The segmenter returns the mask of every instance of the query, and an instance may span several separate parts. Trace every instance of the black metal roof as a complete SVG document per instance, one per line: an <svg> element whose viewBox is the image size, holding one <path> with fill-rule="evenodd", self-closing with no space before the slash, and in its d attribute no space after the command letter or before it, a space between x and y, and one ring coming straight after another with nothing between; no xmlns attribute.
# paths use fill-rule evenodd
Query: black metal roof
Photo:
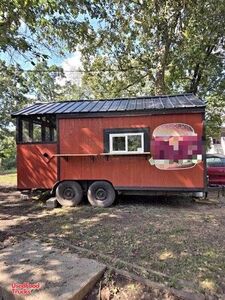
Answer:
<svg viewBox="0 0 225 300"><path fill-rule="evenodd" d="M103 99L101 100L77 100L56 102L46 103L37 103L32 105L12 114L13 117L21 116L53 114L69 114L98 113L121 112L134 112L143 111L150 112L167 111L171 111L179 109L192 110L198 108L204 108L205 106L204 101L198 98L193 94L188 93L186 94L173 95L161 96L149 96L130 98Z"/></svg>

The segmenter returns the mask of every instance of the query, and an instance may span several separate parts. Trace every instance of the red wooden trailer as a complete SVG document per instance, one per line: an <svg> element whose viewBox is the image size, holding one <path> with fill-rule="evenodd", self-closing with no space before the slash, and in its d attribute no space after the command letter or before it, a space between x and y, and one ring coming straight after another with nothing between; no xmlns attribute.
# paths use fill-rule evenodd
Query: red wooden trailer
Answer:
<svg viewBox="0 0 225 300"><path fill-rule="evenodd" d="M91 204L97 206L108 206L112 204L117 193L157 193L186 192L190 193L206 191L206 175L205 152L204 123L205 105L203 101L192 94L179 95L96 100L69 101L54 103L37 103L11 115L17 119L17 156L18 190L49 189L56 194L58 201L63 205L72 206L78 204L86 193Z"/></svg>

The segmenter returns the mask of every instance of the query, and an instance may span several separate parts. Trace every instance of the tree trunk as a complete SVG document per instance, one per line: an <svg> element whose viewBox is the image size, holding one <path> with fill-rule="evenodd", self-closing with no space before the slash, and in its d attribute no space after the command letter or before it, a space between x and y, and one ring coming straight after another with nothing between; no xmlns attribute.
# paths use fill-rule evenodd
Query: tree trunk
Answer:
<svg viewBox="0 0 225 300"><path fill-rule="evenodd" d="M165 74L167 63L170 46L170 42L168 39L168 37L166 37L165 41L165 45L161 46L158 51L158 57L159 59L156 70L155 83L155 94L158 95L165 95L167 91L166 87L165 78Z"/></svg>
<svg viewBox="0 0 225 300"><path fill-rule="evenodd" d="M196 64L196 66L194 72L193 78L192 78L189 90L189 92L196 94L197 93L199 84L201 79L201 75L202 71L201 72L200 64Z"/></svg>
<svg viewBox="0 0 225 300"><path fill-rule="evenodd" d="M157 95L161 95L166 94L165 77L165 65L164 65L160 62L159 62L157 67L155 81L155 94Z"/></svg>
<svg viewBox="0 0 225 300"><path fill-rule="evenodd" d="M165 72L163 68L159 66L157 72L156 71L155 87L155 94L158 95L164 95L166 94L165 89L165 79L164 74Z"/></svg>
<svg viewBox="0 0 225 300"><path fill-rule="evenodd" d="M155 82L155 95L161 95L166 94L165 73L167 64L171 41L170 42L169 31L166 21L166 19L162 19L162 15L160 13L160 7L162 4L159 0L155 0L155 10L158 17L157 22L156 38L157 44L157 49L156 58L158 61L156 69Z"/></svg>
<svg viewBox="0 0 225 300"><path fill-rule="evenodd" d="M214 48L214 45L210 45L212 46L208 46L206 50L206 55L204 61L200 64L201 63L197 63L194 70L194 74L189 88L189 92L196 94L198 91L199 86L202 78L202 73L207 65L207 61L212 52Z"/></svg>

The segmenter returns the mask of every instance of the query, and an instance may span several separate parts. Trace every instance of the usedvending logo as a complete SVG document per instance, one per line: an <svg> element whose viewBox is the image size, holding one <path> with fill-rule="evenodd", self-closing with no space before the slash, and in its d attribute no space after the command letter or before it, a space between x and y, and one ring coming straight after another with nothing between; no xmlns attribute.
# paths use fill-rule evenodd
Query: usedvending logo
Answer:
<svg viewBox="0 0 225 300"><path fill-rule="evenodd" d="M20 295L29 295L35 290L37 290L41 288L41 287L40 283L33 283L26 282L22 283L12 283L11 288L13 294Z"/></svg>

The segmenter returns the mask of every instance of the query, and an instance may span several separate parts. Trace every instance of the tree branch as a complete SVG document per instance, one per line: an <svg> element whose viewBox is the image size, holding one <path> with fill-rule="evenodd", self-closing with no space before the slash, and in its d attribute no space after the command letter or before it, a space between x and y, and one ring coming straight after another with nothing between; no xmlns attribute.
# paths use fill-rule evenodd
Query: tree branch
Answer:
<svg viewBox="0 0 225 300"><path fill-rule="evenodd" d="M134 81L126 86L122 88L117 90L116 92L116 96L117 94L120 95L120 92L124 90L126 90L133 86L137 83L141 81L139 80L141 80L148 76L150 74L148 73L144 74L143 76L139 77Z"/></svg>

